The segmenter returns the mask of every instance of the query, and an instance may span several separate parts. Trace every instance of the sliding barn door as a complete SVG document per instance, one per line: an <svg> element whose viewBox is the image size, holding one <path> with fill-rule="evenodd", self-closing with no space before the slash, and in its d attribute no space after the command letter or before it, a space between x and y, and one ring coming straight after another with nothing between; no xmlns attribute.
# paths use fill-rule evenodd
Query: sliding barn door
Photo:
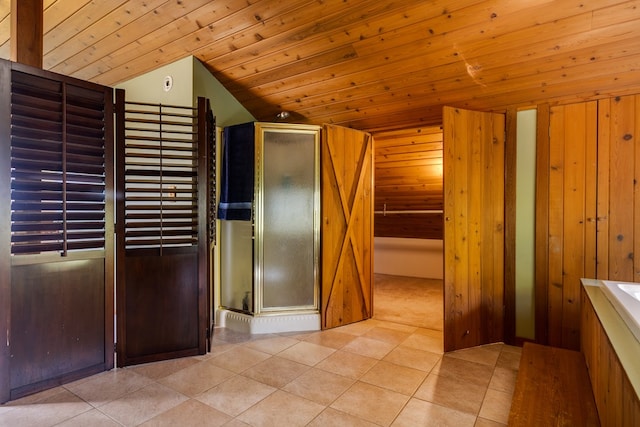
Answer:
<svg viewBox="0 0 640 427"><path fill-rule="evenodd" d="M322 135L321 170L322 222L321 226L322 266L322 328L327 329L370 318L372 314L373 248L373 140L370 134L355 130L336 126L324 125Z"/></svg>
<svg viewBox="0 0 640 427"><path fill-rule="evenodd" d="M445 352L503 340L504 296L504 178L505 115L470 111L445 106L443 113L444 153L445 228L444 233L445 261L444 288L444 342Z"/></svg>
<svg viewBox="0 0 640 427"><path fill-rule="evenodd" d="M116 206L117 226L117 354L119 366L206 353L208 307L208 288L207 181L206 111L204 100L199 98L198 109L182 107L125 102L123 91L117 90L116 97L117 202Z"/></svg>
<svg viewBox="0 0 640 427"><path fill-rule="evenodd" d="M0 403L105 370L113 367L113 174L112 89L6 61L0 61L0 83L3 95L0 101L0 242L2 248L0 260L0 329L2 333L0 360Z"/></svg>

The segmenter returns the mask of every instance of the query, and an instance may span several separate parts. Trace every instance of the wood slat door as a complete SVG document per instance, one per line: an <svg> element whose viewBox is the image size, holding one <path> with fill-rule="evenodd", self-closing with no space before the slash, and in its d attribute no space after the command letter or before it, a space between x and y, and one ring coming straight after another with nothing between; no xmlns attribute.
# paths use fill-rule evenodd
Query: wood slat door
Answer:
<svg viewBox="0 0 640 427"><path fill-rule="evenodd" d="M504 187L505 115L445 107L443 113L444 149L444 211L445 219L444 242L445 251L444 294L444 350L449 351L503 340L504 298Z"/></svg>
<svg viewBox="0 0 640 427"><path fill-rule="evenodd" d="M321 313L323 330L370 318L372 314L373 248L373 140L370 134L355 130L331 125L324 125L322 133L321 168L322 219L321 232L322 260Z"/></svg>
<svg viewBox="0 0 640 427"><path fill-rule="evenodd" d="M208 196L207 186L209 170L207 162L206 127L206 103L199 97L198 108L125 102L123 90L116 90L116 97L116 190L117 239L116 252L118 269L116 274L117 302L117 349L118 365L122 366L205 353L207 344L209 255L207 230Z"/></svg>

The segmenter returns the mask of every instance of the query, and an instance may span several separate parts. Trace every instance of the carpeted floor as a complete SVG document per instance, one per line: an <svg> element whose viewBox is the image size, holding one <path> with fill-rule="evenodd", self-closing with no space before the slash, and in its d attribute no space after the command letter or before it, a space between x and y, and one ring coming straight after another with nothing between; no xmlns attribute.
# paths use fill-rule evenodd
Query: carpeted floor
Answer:
<svg viewBox="0 0 640 427"><path fill-rule="evenodd" d="M432 279L376 274L374 286L374 319L389 321L414 326L437 330L443 330L443 281L438 279Z"/></svg>

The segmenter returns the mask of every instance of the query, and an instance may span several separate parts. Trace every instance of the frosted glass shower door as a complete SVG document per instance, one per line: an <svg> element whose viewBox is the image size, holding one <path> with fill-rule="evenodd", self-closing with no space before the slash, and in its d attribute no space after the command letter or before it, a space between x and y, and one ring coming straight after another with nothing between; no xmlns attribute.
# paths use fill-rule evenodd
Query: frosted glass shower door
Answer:
<svg viewBox="0 0 640 427"><path fill-rule="evenodd" d="M260 189L257 194L261 199L258 205L259 226L257 243L258 261L255 271L259 295L259 312L290 310L318 310L318 285L317 281L319 222L319 186L318 167L319 129L310 126L308 130L288 129L284 126L261 124L260 129L263 140L262 148L258 150Z"/></svg>

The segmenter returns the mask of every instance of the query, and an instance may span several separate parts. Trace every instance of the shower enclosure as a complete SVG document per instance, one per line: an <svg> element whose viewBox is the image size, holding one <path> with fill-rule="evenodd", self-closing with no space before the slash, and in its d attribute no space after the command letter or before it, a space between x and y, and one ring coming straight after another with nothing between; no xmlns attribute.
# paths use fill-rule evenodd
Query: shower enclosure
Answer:
<svg viewBox="0 0 640 427"><path fill-rule="evenodd" d="M219 207L220 229L220 322L231 329L257 333L320 329L319 310L319 257L320 205L319 160L320 126L268 123L248 123L225 128L222 179L222 193Z"/></svg>

